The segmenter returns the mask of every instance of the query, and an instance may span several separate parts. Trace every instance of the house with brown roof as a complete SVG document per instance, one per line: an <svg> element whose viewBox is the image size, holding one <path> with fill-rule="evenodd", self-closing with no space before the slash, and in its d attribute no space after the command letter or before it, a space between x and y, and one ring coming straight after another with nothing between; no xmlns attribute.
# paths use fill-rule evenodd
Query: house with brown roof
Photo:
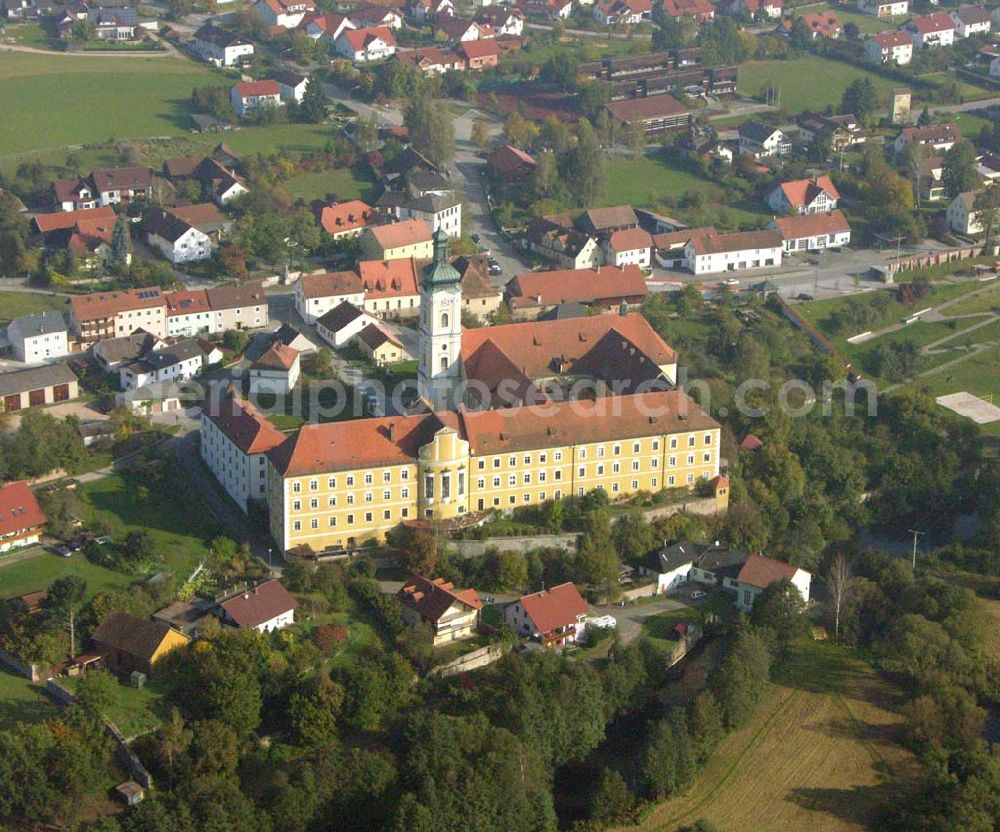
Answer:
<svg viewBox="0 0 1000 832"><path fill-rule="evenodd" d="M53 201L59 210L70 211L126 203L136 199L146 199L151 185L152 171L147 167L130 167L124 168L94 169L88 176L74 179L59 179L52 182Z"/></svg>
<svg viewBox="0 0 1000 832"><path fill-rule="evenodd" d="M601 266L587 269L521 273L515 276L505 288L509 305L515 320L537 319L540 315L563 303L583 303L593 309L606 311L619 310L622 304L634 308L641 306L647 294L645 279L639 267L633 264L625 266Z"/></svg>
<svg viewBox="0 0 1000 832"><path fill-rule="evenodd" d="M642 228L631 228L622 230L613 231L602 240L602 248L605 264L619 267L633 265L643 269L648 269L651 264L652 249L653 245L652 236Z"/></svg>
<svg viewBox="0 0 1000 832"><path fill-rule="evenodd" d="M284 29L294 29L301 23L305 15L316 11L316 6L313 0L257 0L253 5L253 13L268 27L280 27Z"/></svg>
<svg viewBox="0 0 1000 832"><path fill-rule="evenodd" d="M319 212L319 222L324 231L331 235L334 240L339 240L360 235L362 231L375 217L375 209L361 200L349 200L344 202L323 206Z"/></svg>
<svg viewBox="0 0 1000 832"><path fill-rule="evenodd" d="M233 395L207 400L201 408L200 425L200 454L202 459L228 494L244 512L248 512L251 503L265 500L267 487L265 454L286 439L251 403Z"/></svg>
<svg viewBox="0 0 1000 832"><path fill-rule="evenodd" d="M378 320L351 302L344 301L325 313L316 320L316 329L318 335L335 349L342 348L352 341L361 330L374 323Z"/></svg>
<svg viewBox="0 0 1000 832"><path fill-rule="evenodd" d="M407 356L402 343L393 335L377 323L372 323L363 328L354 339L354 343L366 358L378 367L387 367L405 360Z"/></svg>
<svg viewBox="0 0 1000 832"><path fill-rule="evenodd" d="M185 646L191 641L190 637L162 622L139 618L125 612L112 612L105 617L103 621L92 634L94 652L100 654L106 666L117 673L126 675L136 671L150 676L155 674L156 664L172 651Z"/></svg>
<svg viewBox="0 0 1000 832"><path fill-rule="evenodd" d="M955 37L964 38L987 34L991 31L992 22L991 11L982 6L960 6L949 13L955 25Z"/></svg>
<svg viewBox="0 0 1000 832"><path fill-rule="evenodd" d="M691 123L691 112L670 94L662 93L643 97L609 101L604 106L611 118L622 124L641 124L647 135L654 135L688 128Z"/></svg>
<svg viewBox="0 0 1000 832"><path fill-rule="evenodd" d="M393 30L401 30L403 23L403 14L399 9L392 6L376 4L360 5L351 10L347 15L357 29L365 28L384 27Z"/></svg>
<svg viewBox="0 0 1000 832"><path fill-rule="evenodd" d="M423 219L411 219L385 225L366 227L361 236L361 246L366 259L384 261L413 258L427 260L433 256L432 228Z"/></svg>
<svg viewBox="0 0 1000 832"><path fill-rule="evenodd" d="M25 481L16 481L0 486L0 552L5 552L18 547L38 543L47 518L33 493Z"/></svg>
<svg viewBox="0 0 1000 832"><path fill-rule="evenodd" d="M446 40L457 44L466 41L470 41L494 37L491 25L477 22L471 19L452 16L446 16L437 20L435 24L435 31L440 33Z"/></svg>
<svg viewBox="0 0 1000 832"><path fill-rule="evenodd" d="M568 582L542 591L523 596L505 608L504 614L507 625L512 631L540 642L547 648L557 648L571 645L583 640L589 607L573 583Z"/></svg>
<svg viewBox="0 0 1000 832"><path fill-rule="evenodd" d="M562 221L555 221L550 217L535 218L528 226L523 238L526 245L532 252L553 262L564 269L580 269L600 265L602 258L597 237L577 230Z"/></svg>
<svg viewBox="0 0 1000 832"><path fill-rule="evenodd" d="M814 213L777 217L768 227L778 230L782 237L785 253L790 254L798 252L809 251L846 246L850 243L851 230L844 213L838 209L824 213Z"/></svg>
<svg viewBox="0 0 1000 832"><path fill-rule="evenodd" d="M449 16L454 15L454 3L450 0L409 0L406 7L407 13L418 20L434 20L439 16Z"/></svg>
<svg viewBox="0 0 1000 832"><path fill-rule="evenodd" d="M430 627L434 646L472 637L477 631L482 604L474 589L456 590L454 584L441 578L429 579L419 575L412 575L405 582L397 594L403 619L411 628L423 623Z"/></svg>
<svg viewBox="0 0 1000 832"><path fill-rule="evenodd" d="M812 574L805 570L790 564L757 554L749 554L736 575L732 589L736 592L736 607L745 612L750 612L757 598L767 588L778 581L787 580L797 589L804 603L809 604Z"/></svg>
<svg viewBox="0 0 1000 832"><path fill-rule="evenodd" d="M930 147L937 153L942 153L951 149L953 145L961 140L961 134L954 122L930 125L924 127L911 127L903 128L899 135L893 140L893 148L896 154L902 154L910 144L918 144Z"/></svg>
<svg viewBox="0 0 1000 832"><path fill-rule="evenodd" d="M487 162L488 168L493 175L504 180L519 179L532 175L537 165L535 158L526 152L507 144L501 144L492 149Z"/></svg>
<svg viewBox="0 0 1000 832"><path fill-rule="evenodd" d="M805 214L812 213L824 213L836 209L840 196L839 192L827 175L819 175L808 178L781 183L768 193L767 204L775 213L783 215L791 213Z"/></svg>
<svg viewBox="0 0 1000 832"><path fill-rule="evenodd" d="M196 182L202 195L218 204L223 205L248 192L245 180L229 166L230 162L208 156L202 157L194 156L166 160L163 165L164 176L175 186L187 182ZM223 158L227 155L218 152L222 146L214 154Z"/></svg>
<svg viewBox="0 0 1000 832"><path fill-rule="evenodd" d="M391 317L413 317L419 313L420 303L420 292L418 284L418 269L417 262L413 257L405 259L371 260L358 261L358 269L364 292L363 309L378 318Z"/></svg>
<svg viewBox="0 0 1000 832"><path fill-rule="evenodd" d="M596 0L593 6L593 17L596 22L605 26L618 25L635 25L651 17L653 4L650 0Z"/></svg>
<svg viewBox="0 0 1000 832"><path fill-rule="evenodd" d="M450 49L438 47L423 47L395 53L395 59L406 66L419 70L426 75L439 75L449 71L464 71L466 67L463 58Z"/></svg>
<svg viewBox="0 0 1000 832"><path fill-rule="evenodd" d="M312 324L332 309L345 302L360 308L364 306L365 291L360 277L355 271L341 271L339 272L321 272L301 275L294 288L294 298L296 311L307 324Z"/></svg>
<svg viewBox="0 0 1000 832"><path fill-rule="evenodd" d="M212 253L212 241L209 236L173 212L154 207L147 213L143 220L143 228L148 244L162 253L167 260L175 265L209 259Z"/></svg>
<svg viewBox="0 0 1000 832"><path fill-rule="evenodd" d="M720 273L780 266L784 249L782 236L777 230L767 229L758 231L736 232L725 234L709 234L694 237L685 245L685 257L688 269L696 274Z"/></svg>
<svg viewBox="0 0 1000 832"><path fill-rule="evenodd" d="M478 71L498 66L499 57L499 47L494 37L469 40L461 40L456 49L457 54L465 60L465 69L469 71Z"/></svg>
<svg viewBox="0 0 1000 832"><path fill-rule="evenodd" d="M496 37L519 37L523 34L524 22L524 14L520 9L505 6L492 8L484 7L479 9L475 17L476 22L490 26Z"/></svg>
<svg viewBox="0 0 1000 832"><path fill-rule="evenodd" d="M674 18L691 17L699 23L714 19L716 8L709 0L663 0L663 9L666 15Z"/></svg>
<svg viewBox="0 0 1000 832"><path fill-rule="evenodd" d="M458 256L451 264L460 275L460 284L462 296L462 309L483 323L487 322L498 309L503 299L503 291L493 285L489 276L486 255Z"/></svg>
<svg viewBox="0 0 1000 832"><path fill-rule="evenodd" d="M218 609L218 613L223 624L240 629L252 629L262 633L280 630L294 623L294 612L298 605L294 597L287 591L279 580L272 578L222 601Z"/></svg>
<svg viewBox="0 0 1000 832"><path fill-rule="evenodd" d="M296 385L300 376L300 352L276 341L257 360L252 363L249 370L250 389L258 394L262 392L277 394L288 394Z"/></svg>

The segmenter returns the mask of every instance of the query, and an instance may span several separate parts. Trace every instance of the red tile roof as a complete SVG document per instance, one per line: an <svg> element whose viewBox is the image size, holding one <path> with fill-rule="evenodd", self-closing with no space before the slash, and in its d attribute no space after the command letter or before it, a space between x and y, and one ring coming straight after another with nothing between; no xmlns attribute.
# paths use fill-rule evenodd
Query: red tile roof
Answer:
<svg viewBox="0 0 1000 832"><path fill-rule="evenodd" d="M234 397L228 397L217 403L206 403L202 409L204 416L212 421L225 436L245 454L256 454L263 453L281 444L286 439L285 435L276 429L266 418L262 416L250 402Z"/></svg>
<svg viewBox="0 0 1000 832"><path fill-rule="evenodd" d="M54 231L71 229L79 223L96 222L106 222L115 223L116 215L112 206L101 207L71 211L63 211L46 214L39 214L34 217L35 224L39 231L44 234Z"/></svg>
<svg viewBox="0 0 1000 832"><path fill-rule="evenodd" d="M490 154L488 164L498 173L502 175L508 175L534 169L537 164L533 156L508 144L497 146Z"/></svg>
<svg viewBox="0 0 1000 832"><path fill-rule="evenodd" d="M271 579L242 594L232 597L220 605L228 616L241 628L254 628L284 613L297 608L297 602L278 580Z"/></svg>
<svg viewBox="0 0 1000 832"><path fill-rule="evenodd" d="M166 302L164 295L159 289L150 288L91 293L86 295L76 295L71 297L70 304L73 316L78 321L88 321L114 317L118 312L164 306Z"/></svg>
<svg viewBox="0 0 1000 832"><path fill-rule="evenodd" d="M397 596L402 604L416 611L424 620L436 623L453 605L458 604L477 610L483 608L474 589L456 591L453 584L441 578L431 580L419 575L413 575L404 584Z"/></svg>
<svg viewBox="0 0 1000 832"><path fill-rule="evenodd" d="M280 88L277 82L273 80L264 80L262 81L240 82L235 85L238 95L242 98L261 96L280 96Z"/></svg>
<svg viewBox="0 0 1000 832"><path fill-rule="evenodd" d="M402 349L402 345L397 338L396 338L377 324L371 323L366 326L359 332L357 337L364 341L373 351L387 342Z"/></svg>
<svg viewBox="0 0 1000 832"><path fill-rule="evenodd" d="M367 299L379 299L415 295L419 293L416 261L412 258L387 261L377 260L359 261L358 266L362 285Z"/></svg>
<svg viewBox="0 0 1000 832"><path fill-rule="evenodd" d="M275 342L252 364L252 369L286 371L292 368L299 357L299 351L279 342Z"/></svg>
<svg viewBox="0 0 1000 832"><path fill-rule="evenodd" d="M460 53L470 60L477 59L499 55L499 48L495 38L485 38L477 40L464 41L459 44L457 48Z"/></svg>
<svg viewBox="0 0 1000 832"><path fill-rule="evenodd" d="M391 32L387 27L381 26L368 28L349 30L345 30L340 36L346 38L352 49L356 52L365 50L371 41L377 38L382 40L386 45L392 47L396 46L396 42Z"/></svg>
<svg viewBox="0 0 1000 832"><path fill-rule="evenodd" d="M797 208L806 206L812 203L819 194L824 192L832 199L840 199L840 194L828 176L823 175L816 177L785 182L780 185L786 199L791 206Z"/></svg>
<svg viewBox="0 0 1000 832"><path fill-rule="evenodd" d="M351 271L343 271L339 272L329 272L303 275L300 279L303 295L306 299L363 293L363 286L359 275Z"/></svg>
<svg viewBox="0 0 1000 832"><path fill-rule="evenodd" d="M778 218L774 221L784 240L798 239L820 235L841 233L850 231L850 227L844 214L839 209L831 212L806 214Z"/></svg>
<svg viewBox="0 0 1000 832"><path fill-rule="evenodd" d="M829 37L833 38L837 37L843 28L840 20L836 13L832 12L822 12L802 15L801 18L809 28L811 32L816 32L825 37Z"/></svg>
<svg viewBox="0 0 1000 832"><path fill-rule="evenodd" d="M375 209L361 200L349 200L349 201L323 207L320 216L320 225L328 232L333 234L365 227L375 214Z"/></svg>
<svg viewBox="0 0 1000 832"><path fill-rule="evenodd" d="M44 525L47 519L32 491L25 481L16 481L0 487L0 537L12 535Z"/></svg>
<svg viewBox="0 0 1000 832"><path fill-rule="evenodd" d="M207 312L211 311L206 290L179 290L163 294L167 309L167 317L190 314L197 312Z"/></svg>
<svg viewBox="0 0 1000 832"><path fill-rule="evenodd" d="M674 17L691 16L697 19L713 17L715 12L715 6L708 0L663 0L663 8L665 13L669 16Z"/></svg>
<svg viewBox="0 0 1000 832"><path fill-rule="evenodd" d="M608 239L608 244L614 251L619 253L641 249L650 249L653 243L652 236L642 228L631 228L613 232Z"/></svg>
<svg viewBox="0 0 1000 832"><path fill-rule="evenodd" d="M798 570L796 566L756 554L750 554L740 570L738 580L749 585L763 589L778 581L785 579L791 580Z"/></svg>
<svg viewBox="0 0 1000 832"><path fill-rule="evenodd" d="M634 264L622 267L608 266L594 268L525 273L516 276L509 291L512 306L517 308L552 305L564 302L598 302L628 298L639 300L645 297L647 293L645 280L639 267ZM646 236L649 241L649 235L643 231Z"/></svg>
<svg viewBox="0 0 1000 832"><path fill-rule="evenodd" d="M891 49L895 47L908 45L912 46L912 40L906 33L899 31L879 33L872 36L872 39L884 49Z"/></svg>
<svg viewBox="0 0 1000 832"><path fill-rule="evenodd" d="M543 635L577 623L578 617L588 614L588 606L573 583L569 582L524 597L519 601L537 631Z"/></svg>
<svg viewBox="0 0 1000 832"><path fill-rule="evenodd" d="M954 23L949 15L944 12L936 12L922 16L916 16L911 18L907 25L919 34L923 35L955 29Z"/></svg>
<svg viewBox="0 0 1000 832"><path fill-rule="evenodd" d="M430 226L422 219L412 219L381 226L371 227L369 230L380 247L384 250L396 248L432 240L432 234Z"/></svg>

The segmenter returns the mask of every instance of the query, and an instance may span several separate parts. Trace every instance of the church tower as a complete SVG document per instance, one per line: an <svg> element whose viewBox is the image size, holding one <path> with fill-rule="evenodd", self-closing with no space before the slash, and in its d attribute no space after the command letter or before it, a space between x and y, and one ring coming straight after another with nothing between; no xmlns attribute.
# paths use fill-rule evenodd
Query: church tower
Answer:
<svg viewBox="0 0 1000 832"><path fill-rule="evenodd" d="M418 380L421 395L429 401L435 410L456 408L458 403L451 399L462 378L461 351L461 295L460 276L448 259L449 237L440 229L433 234L434 253L433 262L423 269L420 288L421 297L419 339L420 350Z"/></svg>

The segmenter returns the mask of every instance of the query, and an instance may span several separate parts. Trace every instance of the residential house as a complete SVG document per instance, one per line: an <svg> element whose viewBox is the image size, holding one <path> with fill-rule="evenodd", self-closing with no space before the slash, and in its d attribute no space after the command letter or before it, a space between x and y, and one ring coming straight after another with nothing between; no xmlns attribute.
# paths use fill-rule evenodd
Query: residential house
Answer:
<svg viewBox="0 0 1000 832"><path fill-rule="evenodd" d="M231 103L236 116L242 118L248 117L261 108L278 107L282 105L281 90L277 82L273 80L265 80L261 81L245 81L235 84L231 90Z"/></svg>
<svg viewBox="0 0 1000 832"><path fill-rule="evenodd" d="M415 197L389 190L378 202L378 207L385 215L400 220L411 220L422 221L434 232L441 230L450 237L457 238L461 236L461 215L462 199L451 191L444 195L428 193Z"/></svg>
<svg viewBox="0 0 1000 832"><path fill-rule="evenodd" d="M23 363L34 364L69 355L67 332L68 328L62 314L52 310L16 318L7 325L7 337L15 359Z"/></svg>
<svg viewBox="0 0 1000 832"><path fill-rule="evenodd" d="M325 272L302 275L294 288L294 299L296 311L307 324L312 324L332 309L345 302L360 308L364 306L364 287L358 274L352 271Z"/></svg>
<svg viewBox="0 0 1000 832"><path fill-rule="evenodd" d="M893 17L907 14L909 11L909 0L857 0L857 8L860 12L872 15L878 17Z"/></svg>
<svg viewBox="0 0 1000 832"><path fill-rule="evenodd" d="M210 306L215 316L212 332L223 332L234 329L257 329L265 327L269 319L268 302L260 283L231 283L218 285L207 289Z"/></svg>
<svg viewBox="0 0 1000 832"><path fill-rule="evenodd" d="M126 336L105 338L92 344L90 351L97 364L103 369L108 372L116 371L125 365L136 361L149 352L165 346L165 342L156 336L142 330L138 330L134 333Z"/></svg>
<svg viewBox="0 0 1000 832"><path fill-rule="evenodd" d="M246 358L254 360L273 344L278 343L291 348L302 354L310 354L316 352L317 348L314 342L297 328L288 324L281 324L276 330L259 334L253 340L251 346L248 346L244 353Z"/></svg>
<svg viewBox="0 0 1000 832"><path fill-rule="evenodd" d="M547 18L553 20L565 20L569 18L572 12L573 5L572 0L517 0L516 6L526 15Z"/></svg>
<svg viewBox="0 0 1000 832"><path fill-rule="evenodd" d="M906 65L911 62L913 54L913 40L905 31L895 31L876 34L867 39L864 44L864 56L869 62L879 64L888 64L893 63L900 66Z"/></svg>
<svg viewBox="0 0 1000 832"><path fill-rule="evenodd" d="M696 274L704 274L779 266L782 258L783 241L779 232L772 229L712 235L696 236L685 245L685 258L689 269Z"/></svg>
<svg viewBox="0 0 1000 832"><path fill-rule="evenodd" d="M204 394L204 388L194 380L185 381L162 381L116 393L114 399L114 407L123 407L135 415L149 417L156 414L177 413L182 410L184 401L202 398Z"/></svg>
<svg viewBox="0 0 1000 832"><path fill-rule="evenodd" d="M791 152L791 143L785 133L779 129L759 122L750 121L740 125L738 129L739 141L739 153L748 154L758 159L783 156Z"/></svg>
<svg viewBox="0 0 1000 832"><path fill-rule="evenodd" d="M689 128L691 122L691 113L687 108L669 94L662 93L656 95L611 101L603 104L611 118L624 125L641 124L647 136Z"/></svg>
<svg viewBox="0 0 1000 832"><path fill-rule="evenodd" d="M778 217L767 226L780 232L786 253L790 254L798 252L845 246L850 243L851 229L842 211L834 210L824 213L809 213L790 216Z"/></svg>
<svg viewBox="0 0 1000 832"><path fill-rule="evenodd" d="M338 37L335 42L335 49L338 54L350 60L355 64L366 63L383 60L395 54L397 48L395 40L390 30L385 27L376 27L363 29L345 29Z"/></svg>
<svg viewBox="0 0 1000 832"><path fill-rule="evenodd" d="M316 11L316 6L313 0L256 0L253 6L254 13L267 27L280 27L286 29L294 29L298 27L305 15Z"/></svg>
<svg viewBox="0 0 1000 832"><path fill-rule="evenodd" d="M354 343L365 357L375 365L379 367L386 367L404 361L407 357L402 343L394 336L376 323L372 323L362 329L355 338Z"/></svg>
<svg viewBox="0 0 1000 832"><path fill-rule="evenodd" d="M221 206L248 192L245 180L220 161L212 157L199 157L195 156L166 160L163 167L165 177L175 185L192 181L198 185L202 196Z"/></svg>
<svg viewBox="0 0 1000 832"><path fill-rule="evenodd" d="M515 319L537 319L539 315L565 303L581 303L594 310L606 311L620 310L622 306L636 308L641 306L647 294L645 280L638 264L607 266L575 270L564 270L522 273L515 276L505 288L509 304ZM615 234L632 233L627 231Z"/></svg>
<svg viewBox="0 0 1000 832"><path fill-rule="evenodd" d="M686 254L687 246L696 236L714 236L718 233L714 226L708 226L691 229L686 227L673 231L660 232L653 235L654 258L661 267L669 269L690 269Z"/></svg>
<svg viewBox="0 0 1000 832"><path fill-rule="evenodd" d="M166 336L166 305L163 291L158 288L139 289L111 291L72 296L70 300L70 328L82 342L89 342L129 335L140 329L161 338Z"/></svg>
<svg viewBox="0 0 1000 832"><path fill-rule="evenodd" d="M523 596L505 608L505 619L508 626L516 633L533 638L549 648L567 646L583 640L589 608L573 583L567 582L539 592Z"/></svg>
<svg viewBox="0 0 1000 832"><path fill-rule="evenodd" d="M376 323L377 319L357 306L347 301L343 301L336 306L317 318L315 322L317 333L320 337L334 348L338 349L345 346L363 329L369 325Z"/></svg>
<svg viewBox="0 0 1000 832"><path fill-rule="evenodd" d="M77 398L79 394L77 377L65 363L57 362L39 367L0 373L0 412L9 413L31 407L51 404Z"/></svg>
<svg viewBox="0 0 1000 832"><path fill-rule="evenodd" d="M955 28L955 35L960 38L964 38L988 34L992 26L991 11L981 6L964 6L953 10L949 13Z"/></svg>
<svg viewBox="0 0 1000 832"><path fill-rule="evenodd" d="M488 271L487 258L484 254L468 257L462 255L453 261L452 265L460 275L460 282L463 312L467 312L482 323L486 323L498 309L503 299L503 292L492 284Z"/></svg>
<svg viewBox="0 0 1000 832"><path fill-rule="evenodd" d="M450 0L409 0L407 7L407 13L418 20L434 20L441 16L450 16L454 15L454 3Z"/></svg>
<svg viewBox="0 0 1000 832"><path fill-rule="evenodd" d="M632 228L623 230L614 231L603 239L601 245L605 264L615 266L635 265L643 269L647 269L651 267L652 245L652 236L642 228Z"/></svg>
<svg viewBox="0 0 1000 832"><path fill-rule="evenodd" d="M781 183L768 194L766 201L771 210L779 214L799 213L797 214L825 213L836 208L840 197L839 192L827 175L818 175L806 179L802 179Z"/></svg>
<svg viewBox="0 0 1000 832"><path fill-rule="evenodd" d="M896 154L902 154L910 144L914 143L932 148L936 152L941 153L951 149L954 144L961 140L961 134L955 123L947 123L930 125L925 127L905 127L893 142L893 148Z"/></svg>
<svg viewBox="0 0 1000 832"><path fill-rule="evenodd" d="M164 297L166 304L166 325L168 337L194 337L212 332L213 315L206 290L180 290L166 293ZM160 342L155 345L156 350L164 345Z"/></svg>
<svg viewBox="0 0 1000 832"><path fill-rule="evenodd" d="M813 40L821 38L838 39L843 31L843 26L837 14L831 11L804 14L799 18L806 24Z"/></svg>
<svg viewBox="0 0 1000 832"><path fill-rule="evenodd" d="M638 24L652 16L652 0L596 0L593 7L593 17L596 22L604 26L619 25L631 25Z"/></svg>
<svg viewBox="0 0 1000 832"><path fill-rule="evenodd" d="M0 486L0 552L6 552L18 547L38 543L47 518L33 493L25 481L16 481Z"/></svg>
<svg viewBox="0 0 1000 832"><path fill-rule="evenodd" d="M420 303L420 292L418 282L418 269L414 257L388 260L363 260L358 262L358 269L364 292L363 309L378 318L389 317L411 317L418 314Z"/></svg>
<svg viewBox="0 0 1000 832"><path fill-rule="evenodd" d="M96 272L107 267L111 260L114 229L116 222L98 220L90 222L77 222L69 235L66 246L71 255L77 259L78 266L81 270ZM132 252L130 248L125 255L126 266L131 263Z"/></svg>
<svg viewBox="0 0 1000 832"><path fill-rule="evenodd" d="M144 387L150 384L167 381L176 382L189 380L200 374L204 366L220 362L223 354L218 348L200 339L191 338L179 341L171 345L162 346L143 355L139 360L119 368L120 385L123 391Z"/></svg>
<svg viewBox="0 0 1000 832"><path fill-rule="evenodd" d="M329 13L307 15L300 24L300 28L306 35L314 40L320 40L330 45L334 45L344 30L357 28L353 22L345 15Z"/></svg>
<svg viewBox="0 0 1000 832"><path fill-rule="evenodd" d="M528 249L539 256L554 262L564 269L581 269L601 265L602 257L597 237L576 230L544 217L533 220L524 233L524 243Z"/></svg>
<svg viewBox="0 0 1000 832"><path fill-rule="evenodd" d="M691 570L699 556L699 546L688 541L683 541L651 551L645 555L639 569L643 576L656 578L656 595L664 594L677 589L688 583Z"/></svg>
<svg viewBox="0 0 1000 832"><path fill-rule="evenodd" d="M224 625L241 629L252 629L262 633L277 631L293 624L298 603L278 579L271 578L245 591L222 601L218 609L220 619Z"/></svg>
<svg viewBox="0 0 1000 832"><path fill-rule="evenodd" d="M982 224L981 212L975 210L974 205L979 192L971 191L959 194L951 201L946 210L946 218L950 227L954 232L965 236L974 237L984 233L986 228Z"/></svg>
<svg viewBox="0 0 1000 832"><path fill-rule="evenodd" d="M397 8L383 5L367 5L357 7L348 13L349 18L356 28L366 28L385 27L391 30L400 30L403 25L403 15Z"/></svg>
<svg viewBox="0 0 1000 832"><path fill-rule="evenodd" d="M234 396L227 396L220 399L208 399L200 409L200 455L219 483L244 512L249 512L251 503L266 500L267 474L266 453L281 444L285 438L251 403Z"/></svg>
<svg viewBox="0 0 1000 832"><path fill-rule="evenodd" d="M395 59L406 66L419 70L426 75L439 75L449 71L464 71L466 67L465 59L451 50L437 47L423 47L395 53Z"/></svg>
<svg viewBox="0 0 1000 832"><path fill-rule="evenodd" d="M279 343L274 343L250 366L249 373L251 391L258 393L288 394L293 390L300 378L300 355L298 351Z"/></svg>
<svg viewBox="0 0 1000 832"><path fill-rule="evenodd" d="M208 235L171 212L156 208L148 213L143 222L147 243L152 247L159 250L174 265L208 259L212 256L212 242Z"/></svg>
<svg viewBox="0 0 1000 832"><path fill-rule="evenodd" d="M459 43L493 37L493 30L489 25L479 23L474 20L450 16L445 16L435 22L435 32L441 34L448 42Z"/></svg>
<svg viewBox="0 0 1000 832"><path fill-rule="evenodd" d="M716 6L719 12L728 16L748 18L754 20L775 20L781 18L783 11L783 0L723 0Z"/></svg>
<svg viewBox="0 0 1000 832"><path fill-rule="evenodd" d="M948 46L954 44L955 30L955 25L948 13L944 12L936 12L926 15L912 17L902 29L910 35L915 48L937 46Z"/></svg>
<svg viewBox="0 0 1000 832"><path fill-rule="evenodd" d="M404 258L429 259L433 256L432 236L433 232L427 222L422 219L410 219L386 225L366 227L361 236L361 246L366 259L375 260L391 260Z"/></svg>
<svg viewBox="0 0 1000 832"><path fill-rule="evenodd" d="M254 44L241 36L218 26L213 22L209 22L196 31L192 45L192 50L206 61L221 67L242 66L249 62L254 54Z"/></svg>
<svg viewBox="0 0 1000 832"><path fill-rule="evenodd" d="M812 574L793 565L757 554L750 554L742 566L735 579L736 588L736 607L745 612L752 610L754 603L761 593L773 584L783 580L789 581L798 591L803 602L809 604Z"/></svg>
<svg viewBox="0 0 1000 832"><path fill-rule="evenodd" d="M977 172L985 179L991 182L1000 177L1000 156L991 152L981 152L977 158Z"/></svg>
<svg viewBox="0 0 1000 832"><path fill-rule="evenodd" d="M335 240L339 240L359 236L365 227L375 219L376 213L374 208L361 200L357 199L323 206L319 213L319 225Z"/></svg>
<svg viewBox="0 0 1000 832"><path fill-rule="evenodd" d="M476 22L491 27L496 37L521 37L524 27L524 14L520 9L506 6L502 6L495 8L480 8L475 17Z"/></svg>
<svg viewBox="0 0 1000 832"><path fill-rule="evenodd" d="M921 199L925 201L937 201L945 198L946 190L943 181L944 158L940 156L931 156L921 159L919 166L919 182Z"/></svg>
<svg viewBox="0 0 1000 832"><path fill-rule="evenodd" d="M208 202L177 206L169 209L169 213L208 236L213 243L219 242L228 232L232 225L232 221L222 215L215 204Z"/></svg>
<svg viewBox="0 0 1000 832"><path fill-rule="evenodd" d="M819 134L828 135L831 147L834 151L838 152L851 146L865 142L866 138L862 131L860 122L853 114L833 115L827 115L823 113L806 112L799 115L796 120L796 124L799 136L804 143L812 144Z"/></svg>
<svg viewBox="0 0 1000 832"><path fill-rule="evenodd" d="M82 18L87 20L93 30L94 36L99 40L122 42L136 39L139 26L138 13L134 7L110 5L112 6L84 6ZM71 22L64 17L56 23L62 39L74 39L74 30Z"/></svg>
<svg viewBox="0 0 1000 832"><path fill-rule="evenodd" d="M440 578L431 580L420 575L414 575L407 579L397 594L404 622L413 627L423 624L431 628L432 644L436 646L472 637L477 631L482 604L474 589L456 590L453 584Z"/></svg>
<svg viewBox="0 0 1000 832"><path fill-rule="evenodd" d="M101 655L106 666L119 674L142 673L148 676L154 675L157 663L165 656L174 650L184 647L191 641L190 637L162 622L140 618L124 612L114 611L107 615L92 634L94 652Z"/></svg>
<svg viewBox="0 0 1000 832"><path fill-rule="evenodd" d="M152 172L148 167L130 167L126 168L94 169L88 176L75 179L55 180L52 184L54 203L60 211L69 212L127 203L137 199L146 199L151 186Z"/></svg>
<svg viewBox="0 0 1000 832"><path fill-rule="evenodd" d="M506 182L525 179L533 174L538 164L532 155L509 144L503 144L495 147L491 150L487 162L488 170L498 179Z"/></svg>
<svg viewBox="0 0 1000 832"><path fill-rule="evenodd" d="M663 0L663 10L667 16L674 18L691 17L699 23L714 19L716 8L709 0Z"/></svg>
<svg viewBox="0 0 1000 832"><path fill-rule="evenodd" d="M477 71L497 67L499 60L499 47L495 38L461 41L456 48L456 53L464 59L466 71Z"/></svg>
<svg viewBox="0 0 1000 832"><path fill-rule="evenodd" d="M286 102L290 101L301 102L305 94L309 81L308 77L297 73L285 71L279 71L272 74L272 80L276 81L278 85L281 100Z"/></svg>

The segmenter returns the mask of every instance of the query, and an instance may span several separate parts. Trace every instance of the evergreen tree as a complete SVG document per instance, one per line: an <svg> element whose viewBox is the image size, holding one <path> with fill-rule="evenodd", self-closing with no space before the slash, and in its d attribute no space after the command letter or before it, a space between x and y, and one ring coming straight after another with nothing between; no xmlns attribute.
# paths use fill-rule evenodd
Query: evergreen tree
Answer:
<svg viewBox="0 0 1000 832"><path fill-rule="evenodd" d="M131 247L131 241L128 223L124 217L119 217L116 222L112 236L110 260L109 264L115 273L122 275L128 264Z"/></svg>
<svg viewBox="0 0 1000 832"><path fill-rule="evenodd" d="M328 109L329 99L316 78L310 78L307 83L302 100L299 104L298 112L303 121L316 124L321 123L326 119Z"/></svg>
<svg viewBox="0 0 1000 832"><path fill-rule="evenodd" d="M961 141L954 145L945 155L942 177L942 181L949 197L953 198L964 192L977 190L981 183L981 179L977 171L976 151L968 141Z"/></svg>

